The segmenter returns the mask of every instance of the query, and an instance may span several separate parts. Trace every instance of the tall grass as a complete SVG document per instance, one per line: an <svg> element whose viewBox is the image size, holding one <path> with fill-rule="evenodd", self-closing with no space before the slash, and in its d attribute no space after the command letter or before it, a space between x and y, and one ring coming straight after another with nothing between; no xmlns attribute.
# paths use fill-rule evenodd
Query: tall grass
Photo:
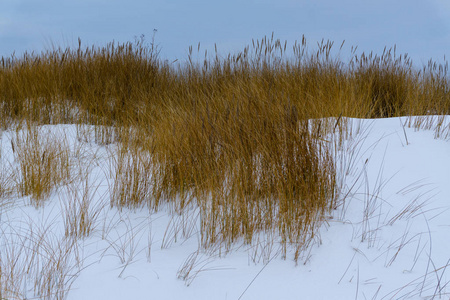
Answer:
<svg viewBox="0 0 450 300"><path fill-rule="evenodd" d="M314 234L314 230L324 213L336 206L336 174L332 151L333 146L327 138L332 132L346 133L345 117L371 118L450 113L450 99L447 67L432 62L418 71L406 55L397 55L394 49L387 49L380 55L352 52L351 60L344 62L333 56L333 42L319 42L316 52L311 53L304 38L289 51L287 45L272 37L254 41L241 52L221 58L217 51L200 62L195 61L192 46L186 63L175 65L159 60L157 47L142 40L123 44L110 43L104 47L83 47L80 40L77 49L54 49L39 54L25 53L22 57L0 58L0 126L5 129L12 123L39 124L69 123L95 125L95 141L100 144L120 143L115 173L111 204L121 207L138 207L145 204L156 210L163 203L169 203L176 213L182 214L186 207L196 205L200 210L201 244L206 248L216 245L230 247L236 240L251 243L255 233L277 231L285 251L288 245L296 246L296 255Z"/></svg>
<svg viewBox="0 0 450 300"><path fill-rule="evenodd" d="M39 127L33 126L28 124L26 129L22 130L17 129L15 138L11 142L12 147L15 158L18 163L18 170L16 178L18 190L20 196L31 196L32 204L37 207L42 205L42 201L46 199L54 188L70 179L70 172L71 166L69 160L69 149L62 139L52 135L50 132L42 132Z"/></svg>
<svg viewBox="0 0 450 300"><path fill-rule="evenodd" d="M2 208L8 202L4 199L11 194L13 190L14 173L10 164L5 158L9 153L6 151L6 142L4 142L1 130L0 131L0 212Z"/></svg>
<svg viewBox="0 0 450 300"><path fill-rule="evenodd" d="M1 299L30 299L30 294L34 295L36 299L66 299L71 286L81 270L82 264L82 257L76 239L61 238L52 230L53 224L37 224L30 220L25 221L7 223L0 233L0 245L2 250L0 254L0 291Z"/></svg>

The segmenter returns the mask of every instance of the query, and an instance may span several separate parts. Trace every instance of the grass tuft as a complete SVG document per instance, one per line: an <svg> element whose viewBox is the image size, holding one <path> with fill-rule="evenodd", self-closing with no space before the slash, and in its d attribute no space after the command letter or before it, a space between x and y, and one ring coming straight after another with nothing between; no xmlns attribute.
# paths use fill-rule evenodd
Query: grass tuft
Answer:
<svg viewBox="0 0 450 300"><path fill-rule="evenodd" d="M146 205L153 211L166 204L174 214L182 215L193 210L199 213L200 246L205 249L231 249L234 243L252 244L264 235L280 240L282 257L293 247L295 261L303 257L302 252L317 239L317 228L330 210L346 203L337 203L343 183L337 181L335 155L353 133L346 117L375 118L410 116L426 116L409 122L417 128L425 128L429 122L436 131L436 136L448 138L450 130L442 116L434 124L429 115L450 115L450 93L447 65L439 65L431 61L422 69L416 69L407 55L397 55L395 49L387 49L380 55L351 52L351 58L344 62L335 55L332 41L319 43L315 52L309 52L305 38L293 45L290 54L287 45L271 36L255 41L241 52L223 57L216 53L198 62L191 46L186 64L170 64L160 59L154 41L148 45L143 39L123 44L110 43L103 47L85 47L80 40L77 48L56 48L40 53L25 53L22 57L0 58L0 129L18 128L12 146L18 167L16 178L19 196L30 195L34 206L40 206L54 188L70 181L69 148L57 138L43 133L41 125L50 124L76 124L79 141L90 142L92 137L100 147L116 147L110 203L118 208L138 208ZM88 215L90 197L87 180L80 193L69 187L69 195L76 201L66 207L66 236L85 237L89 235L98 212ZM174 232L180 232L179 226L188 226L181 232L192 232L193 222L182 219L172 227ZM353 143L346 158L350 162L359 149L357 140ZM0 174L0 195L9 181ZM112 242L110 246L120 252L123 247ZM171 237L164 237L169 245Z"/></svg>
<svg viewBox="0 0 450 300"><path fill-rule="evenodd" d="M64 140L56 136L52 136L50 132L42 132L43 130L37 126L32 125L23 130L17 129L15 138L11 141L15 159L18 164L18 173L17 175L19 195L24 196L30 195L32 203L37 207L42 205L42 200L46 199L54 188L63 183L68 181L70 177L70 171L69 150L68 146L64 144Z"/></svg>

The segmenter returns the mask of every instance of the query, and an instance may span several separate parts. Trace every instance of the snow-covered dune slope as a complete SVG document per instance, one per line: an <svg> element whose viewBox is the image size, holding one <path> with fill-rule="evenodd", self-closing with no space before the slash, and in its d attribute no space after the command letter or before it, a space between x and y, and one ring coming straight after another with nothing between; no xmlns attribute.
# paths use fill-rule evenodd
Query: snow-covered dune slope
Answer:
<svg viewBox="0 0 450 300"><path fill-rule="evenodd" d="M354 133L352 139L345 142L343 149L337 156L338 177L342 188L339 206L329 214L313 241L296 266L289 254L285 260L281 258L277 244L262 236L260 243L254 246L236 245L236 249L219 257L219 252L204 253L198 251L199 240L197 211L193 208L183 216L172 216L166 209L150 214L146 208L134 211L110 208L109 195L114 175L114 146L101 147L77 137L75 125L47 126L40 129L44 132L63 136L71 153L71 159L85 171L84 182L70 184L71 188L61 187L50 196L43 207L35 208L29 205L29 198L4 198L0 213L0 251L2 283L9 282L17 293L32 299L47 289L59 294L51 296L72 299L343 299L448 299L450 295L450 272L447 267L450 263L450 143L447 139L436 139L432 130L417 130L403 126L407 119L351 120ZM82 208L71 208L70 203L89 203L88 211L93 222L92 232L88 237L74 241L64 238L69 212L81 212ZM1 164L3 179L17 168L11 142L14 132L4 131L1 140L2 149ZM4 277L16 275L13 284Z"/></svg>

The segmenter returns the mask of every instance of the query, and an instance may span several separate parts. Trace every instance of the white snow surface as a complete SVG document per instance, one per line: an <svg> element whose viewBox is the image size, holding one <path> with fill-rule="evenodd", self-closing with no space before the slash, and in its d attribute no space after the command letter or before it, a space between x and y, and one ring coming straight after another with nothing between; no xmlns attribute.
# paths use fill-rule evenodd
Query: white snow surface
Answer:
<svg viewBox="0 0 450 300"><path fill-rule="evenodd" d="M195 208L190 211L191 220L173 216L163 207L158 213L151 213L145 208L135 210L110 208L108 194L114 178L112 172L114 162L111 158L114 146L101 146L78 139L75 125L42 126L41 130L54 134L63 134L69 146L75 150L72 158L80 161L89 173L92 211L99 211L93 232L89 237L79 240L77 248L68 255L66 283L70 288L67 299L258 299L433 299L450 299L450 272L447 267L450 262L450 140L434 138L433 130L418 130L401 126L408 118L391 118L371 120L352 119L354 136L343 145L346 149L337 156L338 174L342 184L339 206L329 214L310 247L296 264L291 253L283 260L277 244L263 243L258 247L236 244L236 249L225 255L198 253L199 234ZM67 191L61 186L40 209L30 206L28 197L9 199L12 204L0 206L0 258L4 263L11 254L12 244L21 242L29 234L41 235L56 251L46 256L57 257L56 246L64 241L64 204L70 198L64 196ZM1 168L16 167L11 148L12 131L2 131L1 136ZM23 291L29 299L36 297L32 283L23 281ZM179 270L189 260L192 264L192 272L183 279ZM180 229L184 221L191 230L184 238ZM172 234L178 230L177 238Z"/></svg>

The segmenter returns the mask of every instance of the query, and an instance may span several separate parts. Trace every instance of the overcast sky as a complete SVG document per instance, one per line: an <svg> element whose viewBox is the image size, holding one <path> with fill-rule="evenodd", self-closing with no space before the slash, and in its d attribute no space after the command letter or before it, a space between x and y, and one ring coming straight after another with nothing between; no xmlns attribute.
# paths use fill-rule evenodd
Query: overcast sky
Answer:
<svg viewBox="0 0 450 300"><path fill-rule="evenodd" d="M314 48L315 42L323 38L333 40L338 46L345 39L348 50L352 44L362 51L382 52L384 46L397 45L397 52L409 54L417 65L427 62L430 58L442 62L450 47L450 0L378 0L374 1L356 0L229 0L225 1L203 0L125 0L0 0L0 56L9 56L15 51L18 55L26 51L40 51L53 45L62 46L76 46L79 36L84 45L103 45L113 40L120 42L132 41L135 36L145 35L147 40L151 40L153 29L157 29L156 41L161 49L161 57L172 60L186 58L189 45L196 45L201 41L202 48L213 49L213 44L217 44L222 53L239 51L252 42L252 38L258 38L275 33L275 37L292 43L305 35L310 47Z"/></svg>

